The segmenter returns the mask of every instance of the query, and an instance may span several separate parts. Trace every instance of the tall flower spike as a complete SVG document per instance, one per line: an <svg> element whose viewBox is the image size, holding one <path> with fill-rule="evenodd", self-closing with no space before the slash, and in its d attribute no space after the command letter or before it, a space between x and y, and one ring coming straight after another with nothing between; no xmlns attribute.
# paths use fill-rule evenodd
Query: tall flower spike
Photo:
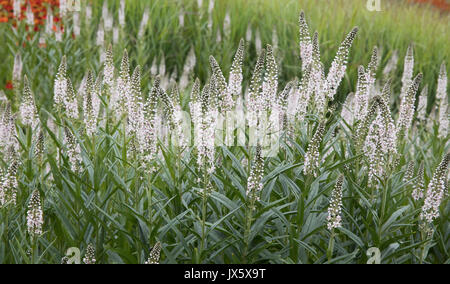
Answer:
<svg viewBox="0 0 450 284"><path fill-rule="evenodd" d="M342 189L343 185L344 177L343 175L340 175L337 180L336 184L332 192L330 203L328 208L327 225L328 230L332 231L333 229L338 228L342 226L342 219L341 215L342 205L342 198L343 194Z"/></svg>
<svg viewBox="0 0 450 284"><path fill-rule="evenodd" d="M378 50L377 46L374 46L372 53L371 59L367 68L367 75L366 73L367 78L369 95L369 98L373 96L375 86L377 67L378 69L379 59Z"/></svg>
<svg viewBox="0 0 450 284"><path fill-rule="evenodd" d="M246 194L250 201L250 209L253 210L255 209L255 202L260 200L259 195L263 188L263 184L262 182L264 171L264 161L262 157L262 147L258 144L256 148L256 153L247 183L247 189Z"/></svg>
<svg viewBox="0 0 450 284"><path fill-rule="evenodd" d="M444 61L441 66L437 84L436 98L438 102L439 106L439 119L438 138L445 139L448 135L449 126L448 109L447 83L447 75L445 63Z"/></svg>
<svg viewBox="0 0 450 284"><path fill-rule="evenodd" d="M443 62L440 67L440 70L438 78L436 94L436 99L440 100L447 100L447 82L448 84L446 68L445 62Z"/></svg>
<svg viewBox="0 0 450 284"><path fill-rule="evenodd" d="M308 146L307 151L305 155L304 168L304 175L314 175L316 178L319 168L319 163L320 159L319 158L320 154L319 149L322 142L323 137L325 130L325 125L322 123L320 123L317 128L317 129Z"/></svg>
<svg viewBox="0 0 450 284"><path fill-rule="evenodd" d="M317 31L314 32L312 43L312 60L313 64L320 64L320 51L319 40L319 36Z"/></svg>
<svg viewBox="0 0 450 284"><path fill-rule="evenodd" d="M218 111L213 92L212 92L210 87L213 83L206 84L201 93L201 118L196 128L197 132L194 134L200 137L197 147L197 164L200 169L206 169L207 174L212 174L215 170L215 134ZM211 185L206 185L205 191L211 189Z"/></svg>
<svg viewBox="0 0 450 284"><path fill-rule="evenodd" d="M157 109L158 97L160 90L160 85L161 81L159 76L157 76L153 84L153 86L144 105L144 119L139 124L138 130L136 131L136 135L138 147L139 157L141 166L147 173L151 173L153 171L152 162L156 155L157 151L156 123L156 115Z"/></svg>
<svg viewBox="0 0 450 284"><path fill-rule="evenodd" d="M83 262L86 264L95 264L96 262L95 254L95 250L94 246L90 243L89 243L86 250L85 257L83 258Z"/></svg>
<svg viewBox="0 0 450 284"><path fill-rule="evenodd" d="M38 164L40 164L42 160L42 156L44 152L45 144L45 140L44 133L41 129L39 132L39 134L37 140L35 144L35 155L38 162Z"/></svg>
<svg viewBox="0 0 450 284"><path fill-rule="evenodd" d="M19 52L17 52L14 59L13 74L12 79L13 77L13 86L16 88L20 88L21 77L22 73L23 64L21 56Z"/></svg>
<svg viewBox="0 0 450 284"><path fill-rule="evenodd" d="M37 110L34 99L27 76L25 76L24 79L24 87L21 105L20 110L21 115L21 119L23 124L31 126L33 130L37 126L38 122L38 115Z"/></svg>
<svg viewBox="0 0 450 284"><path fill-rule="evenodd" d="M112 105L113 109L117 109L119 117L127 113L127 108L127 102L130 98L131 94L130 85L130 78L129 59L127 50L125 48L123 55L120 68L119 77L117 80L116 92L112 98Z"/></svg>
<svg viewBox="0 0 450 284"><path fill-rule="evenodd" d="M411 43L408 47L406 55L404 61L404 66L402 78L402 87L400 97L402 101L403 97L407 95L407 92L411 84L413 76L414 62L414 55L413 46Z"/></svg>
<svg viewBox="0 0 450 284"><path fill-rule="evenodd" d="M420 94L419 99L417 111L417 118L422 121L425 121L426 119L426 115L428 100L428 85L425 85Z"/></svg>
<svg viewBox="0 0 450 284"><path fill-rule="evenodd" d="M241 39L233 61L230 73L228 87L228 93L229 93L233 96L238 96L241 94L242 88L243 75L242 74L242 67L244 55L244 52L245 44L243 39Z"/></svg>
<svg viewBox="0 0 450 284"><path fill-rule="evenodd" d="M18 150L19 146L16 138L17 134L16 130L15 115L12 115L11 110L11 104L8 102L5 107L0 126L0 149L5 156L11 147L13 150Z"/></svg>
<svg viewBox="0 0 450 284"><path fill-rule="evenodd" d="M359 66L358 71L358 78L355 96L355 117L356 121L361 121L366 115L368 110L369 102L369 91L368 93L369 86L369 82L368 82L365 70L363 66Z"/></svg>
<svg viewBox="0 0 450 284"><path fill-rule="evenodd" d="M162 247L160 242L158 241L155 245L151 250L150 255L148 259L145 263L146 264L159 264L160 260L160 255Z"/></svg>
<svg viewBox="0 0 450 284"><path fill-rule="evenodd" d="M403 182L408 182L412 180L414 176L414 169L415 165L414 161L410 161L407 166L407 168L403 178Z"/></svg>
<svg viewBox="0 0 450 284"><path fill-rule="evenodd" d="M262 87L262 91L265 102L265 106L266 110L270 110L271 107L275 99L277 93L278 85L278 69L273 52L272 46L268 44L266 47L266 70L264 80Z"/></svg>
<svg viewBox="0 0 450 284"><path fill-rule="evenodd" d="M67 78L66 71L67 67L66 58L64 55L59 66L56 76L54 86L54 102L56 109L60 110L64 110L64 104L66 100L67 92Z"/></svg>
<svg viewBox="0 0 450 284"><path fill-rule="evenodd" d="M3 176L1 176L0 185L0 205L3 206L10 203L11 204L16 205L16 202L18 185L17 176L18 162L14 159Z"/></svg>
<svg viewBox="0 0 450 284"><path fill-rule="evenodd" d="M392 81L391 79L387 79L384 86L383 87L381 94L381 98L387 106L389 106L391 98L391 89Z"/></svg>
<svg viewBox="0 0 450 284"><path fill-rule="evenodd" d="M190 112L194 126L198 125L200 119L201 113L200 94L200 80L197 78L195 81L191 91L189 107L190 107Z"/></svg>
<svg viewBox="0 0 450 284"><path fill-rule="evenodd" d="M439 109L439 114L438 112L439 118L438 138L443 139L447 138L448 137L449 129L448 103L446 99L440 102Z"/></svg>
<svg viewBox="0 0 450 284"><path fill-rule="evenodd" d="M364 154L368 161L369 179L369 186L375 186L376 178L382 176L387 168L393 154L397 152L396 147L396 140L394 124L389 108L382 97L376 96L367 116L357 128L357 135L361 135L361 139L365 136L364 141L363 150ZM356 142L360 143L361 140Z"/></svg>
<svg viewBox="0 0 450 284"><path fill-rule="evenodd" d="M397 146L396 139L396 133L394 121L392 117L389 105L383 97L375 97L375 99L378 103L379 111L379 118L382 129L380 129L379 136L381 140L382 149L384 154L387 155L397 153L396 144ZM384 91L389 88L390 84L389 79L384 88Z"/></svg>
<svg viewBox="0 0 450 284"><path fill-rule="evenodd" d="M424 174L424 165L422 162L421 164L418 171L416 183L415 181L414 185L414 189L412 193L412 195L413 199L417 201L423 198L424 198L425 191Z"/></svg>
<svg viewBox="0 0 450 284"><path fill-rule="evenodd" d="M306 70L303 75L300 81L298 88L298 97L299 95L298 104L295 109L296 115L296 119L299 121L303 121L307 113L307 109L311 98L311 96L313 89L312 74L311 76L312 71L311 64Z"/></svg>
<svg viewBox="0 0 450 284"><path fill-rule="evenodd" d="M415 110L415 106L416 94L423 77L422 73L419 73L414 79L411 84L402 100L400 107L399 113L398 128L397 130L399 131L398 136L401 137L406 134L409 130L411 126L414 115Z"/></svg>
<svg viewBox="0 0 450 284"><path fill-rule="evenodd" d="M247 101L248 116L249 126L252 127L256 126L258 122L258 118L257 117L258 113L264 110L265 101L261 91L262 81L262 76L264 68L265 55L265 51L262 51L259 56L257 60L253 74L251 78L248 96Z"/></svg>
<svg viewBox="0 0 450 284"><path fill-rule="evenodd" d="M428 186L425 199L420 216L422 220L429 224L433 222L433 220L439 217L439 208L444 197L445 192L447 185L447 176L448 168L450 160L450 153L446 154L434 173L433 177Z"/></svg>
<svg viewBox="0 0 450 284"><path fill-rule="evenodd" d="M77 173L81 170L82 159L81 158L81 150L80 146L71 132L71 130L67 127L64 128L65 134L65 141L67 149L67 153L69 160L70 165L72 172Z"/></svg>
<svg viewBox="0 0 450 284"><path fill-rule="evenodd" d="M43 217L43 213L41 205L41 201L40 194L38 190L34 190L28 205L27 218L27 229L29 234L34 237L37 236L42 235L43 231L42 227L44 222Z"/></svg>
<svg viewBox="0 0 450 284"><path fill-rule="evenodd" d="M112 45L109 45L108 49L106 53L106 58L104 66L104 70L103 75L104 73L103 79L103 83L109 87L110 88L112 88L114 83L114 67L113 56Z"/></svg>
<svg viewBox="0 0 450 284"><path fill-rule="evenodd" d="M84 114L84 121L86 129L86 133L90 138L95 133L96 129L96 117L93 104L94 86L93 78L93 74L91 70L89 70L87 76L86 91L83 104Z"/></svg>
<svg viewBox="0 0 450 284"><path fill-rule="evenodd" d="M329 92L328 97L334 97L341 82L345 74L347 66L347 62L350 50L350 49L358 31L356 26L347 36L340 46L336 55L332 63L326 79L328 84L327 91Z"/></svg>
<svg viewBox="0 0 450 284"><path fill-rule="evenodd" d="M173 138L175 138L175 144L182 149L187 146L187 143L183 127L183 112L180 103L180 96L178 87L176 82L173 87L169 97L170 101L170 105L171 105L173 109L171 117L172 127L174 131Z"/></svg>
<svg viewBox="0 0 450 284"><path fill-rule="evenodd" d="M141 91L141 70L139 64L133 72L132 76L130 80L130 91L131 93L128 101L127 102L128 122L127 129L127 135L133 135L138 128L140 123L145 119L143 113L143 103Z"/></svg>
<svg viewBox="0 0 450 284"><path fill-rule="evenodd" d="M300 42L300 56L302 63L302 71L305 72L308 66L311 64L312 60L312 45L309 28L307 23L305 19L305 15L304 11L301 11L299 19Z"/></svg>
<svg viewBox="0 0 450 284"><path fill-rule="evenodd" d="M74 89L73 85L69 77L67 80L67 99L65 103L66 113L67 117L71 118L72 119L77 119L79 116L78 103L77 96Z"/></svg>
<svg viewBox="0 0 450 284"><path fill-rule="evenodd" d="M227 85L226 80L217 62L213 56L209 57L210 64L212 71L213 80L214 84L211 85L211 90L214 94L214 96L218 98L219 106L222 110L222 111L226 111L231 110L234 104L231 94L227 92Z"/></svg>
<svg viewBox="0 0 450 284"><path fill-rule="evenodd" d="M354 136L355 143L358 149L360 149L363 145L367 135L372 121L376 115L377 113L378 104L377 102L373 102L367 112L365 116L358 122Z"/></svg>

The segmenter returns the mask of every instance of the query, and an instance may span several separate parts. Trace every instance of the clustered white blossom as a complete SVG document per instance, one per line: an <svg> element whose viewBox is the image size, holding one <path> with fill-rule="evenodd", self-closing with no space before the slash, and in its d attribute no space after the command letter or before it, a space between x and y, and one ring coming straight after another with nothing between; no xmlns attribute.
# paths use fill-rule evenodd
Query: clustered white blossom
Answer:
<svg viewBox="0 0 450 284"><path fill-rule="evenodd" d="M405 56L404 63L404 67L402 77L402 87L400 95L400 100L403 100L404 96L406 96L408 90L412 82L413 77L414 63L414 55L413 46L412 44L408 46L407 52Z"/></svg>
<svg viewBox="0 0 450 284"><path fill-rule="evenodd" d="M213 97L217 98L218 107L224 112L230 110L234 107L234 103L233 99L232 94L228 92L226 80L217 62L213 56L210 56L210 63L212 71L212 77L210 87L210 91Z"/></svg>
<svg viewBox="0 0 450 284"><path fill-rule="evenodd" d="M361 121L367 114L370 100L373 96L375 92L376 70L378 66L378 51L377 47L374 47L370 63L366 70L363 66L359 66L358 71L358 78L356 91L355 96L355 117L354 115L355 122ZM387 103L390 101L386 99Z"/></svg>
<svg viewBox="0 0 450 284"><path fill-rule="evenodd" d="M129 102L131 102L131 95L132 97L131 88L131 82L129 66L129 62L128 53L125 49L124 52L121 63L119 76L116 81L114 90L111 93L110 103L111 105L111 109L117 113L117 117L121 118L122 116L127 114L128 106Z"/></svg>
<svg viewBox="0 0 450 284"><path fill-rule="evenodd" d="M26 21L27 25L32 26L34 26L34 14L31 8L31 3L29 2L27 2L26 12L25 13L26 17Z"/></svg>
<svg viewBox="0 0 450 284"><path fill-rule="evenodd" d="M423 198L424 198L425 191L424 176L424 164L422 163L418 170L417 179L415 183L414 183L412 195L413 199L417 201Z"/></svg>
<svg viewBox="0 0 450 284"><path fill-rule="evenodd" d="M414 170L415 164L414 166L414 161L410 161L407 166L407 168L403 178L403 182L408 183L406 182L410 182L413 179L414 175Z"/></svg>
<svg viewBox="0 0 450 284"><path fill-rule="evenodd" d="M300 55L302 62L302 71L305 72L308 66L311 64L312 60L312 44L308 25L305 19L305 13L302 11L300 14L299 20L300 42Z"/></svg>
<svg viewBox="0 0 450 284"><path fill-rule="evenodd" d="M423 77L422 73L419 73L414 79L407 90L401 101L399 112L399 116L397 124L397 129L399 137L407 133L411 127L415 111L415 106L416 94Z"/></svg>
<svg viewBox="0 0 450 284"><path fill-rule="evenodd" d="M67 95L65 103L66 114L68 118L74 119L78 119L79 115L78 104L77 96L74 89L73 85L70 79L68 77L67 82Z"/></svg>
<svg viewBox="0 0 450 284"><path fill-rule="evenodd" d="M18 183L16 175L17 175L18 162L14 160L10 165L6 171L1 175L0 184L0 205L3 206L6 204L11 204L16 205L17 191L18 187Z"/></svg>
<svg viewBox="0 0 450 284"><path fill-rule="evenodd" d="M148 173L153 171L151 164L157 153L157 117L156 115L158 98L160 90L160 79L158 76L154 82L151 90L146 101L138 104L138 107L143 109L142 114L136 121L137 125L136 136L138 155L142 166Z"/></svg>
<svg viewBox="0 0 450 284"><path fill-rule="evenodd" d="M436 97L437 101L439 105L439 119L438 138L445 138L448 136L449 130L448 103L447 88L447 82L448 84L445 62L443 62L441 66L437 84Z"/></svg>
<svg viewBox="0 0 450 284"><path fill-rule="evenodd" d="M264 80L262 86L262 96L265 101L264 106L266 110L270 110L271 107L275 100L277 94L278 84L278 69L273 52L272 46L267 44L266 49L266 64Z"/></svg>
<svg viewBox="0 0 450 284"><path fill-rule="evenodd" d="M358 29L356 26L346 37L338 49L338 51L332 63L326 79L327 85L328 97L332 98L336 93L339 86L345 74L347 68L348 58L351 46L355 38L358 31Z"/></svg>
<svg viewBox="0 0 450 284"><path fill-rule="evenodd" d="M86 251L85 256L83 259L83 262L86 264L95 264L96 262L95 253L95 249L93 245L92 244L88 244Z"/></svg>
<svg viewBox="0 0 450 284"><path fill-rule="evenodd" d="M255 157L251 169L250 174L247 181L247 189L246 194L250 201L250 209L254 210L255 208L254 202L260 200L259 195L263 188L262 180L264 172L264 161L262 157L262 150L260 145L257 145Z"/></svg>
<svg viewBox="0 0 450 284"><path fill-rule="evenodd" d="M53 97L55 108L58 110L64 110L67 94L67 77L66 73L67 67L66 59L65 55L62 59L56 75L54 86L54 99Z"/></svg>
<svg viewBox="0 0 450 284"><path fill-rule="evenodd" d="M420 217L425 223L430 224L434 221L433 220L439 217L439 208L444 197L445 192L447 185L447 176L448 168L450 160L450 154L446 154L441 162L437 168L431 180L428 185L424 202L421 212Z"/></svg>
<svg viewBox="0 0 450 284"><path fill-rule="evenodd" d="M425 85L420 94L419 99L417 110L417 118L422 121L425 121L426 117L426 113L428 100L428 85Z"/></svg>
<svg viewBox="0 0 450 284"><path fill-rule="evenodd" d="M179 91L177 85L175 84L172 89L170 96L166 94L162 89L161 91L161 95L164 102L166 104L167 110L166 110L170 119L170 127L173 132L172 138L172 142L177 146L183 149L188 145L187 137L185 137L185 132L183 122L183 112L180 103Z"/></svg>
<svg viewBox="0 0 450 284"><path fill-rule="evenodd" d="M97 120L98 112L94 103L94 98L96 98L96 94L95 89L99 86L94 86L93 75L92 71L89 71L87 77L83 101L84 117L84 121L86 130L86 134L90 137L96 132L97 126Z"/></svg>
<svg viewBox="0 0 450 284"><path fill-rule="evenodd" d="M27 76L25 76L24 79L24 86L21 105L20 110L21 120L24 125L28 125L32 127L33 131L36 126L37 126L38 122L38 115L37 110L34 99Z"/></svg>
<svg viewBox="0 0 450 284"><path fill-rule="evenodd" d="M11 112L11 106L9 102L4 108L1 119L0 124L0 150L5 156L10 149L17 151L19 147L19 144L16 138L15 116Z"/></svg>
<svg viewBox="0 0 450 284"><path fill-rule="evenodd" d="M29 234L33 236L38 236L42 234L43 233L43 229L42 229L44 221L43 217L43 213L41 205L41 201L40 194L38 190L34 190L28 205L27 218L27 229Z"/></svg>
<svg viewBox="0 0 450 284"><path fill-rule="evenodd" d="M197 153L197 164L200 170L206 168L206 174L212 174L215 170L215 133L218 115L218 110L216 98L213 90L211 90L211 84L206 84L203 89L199 98L197 94L197 101L193 100L192 102L194 109L194 115L196 116L193 120L196 125L194 123L194 131L196 139Z"/></svg>
<svg viewBox="0 0 450 284"><path fill-rule="evenodd" d="M242 90L242 84L243 78L242 71L242 67L244 55L244 48L245 48L243 39L241 39L239 45L238 49L235 55L231 68L229 79L228 87L228 91L227 92L233 96L238 96L241 94Z"/></svg>
<svg viewBox="0 0 450 284"><path fill-rule="evenodd" d="M397 153L396 145L395 126L388 106L385 100L380 97L376 97L373 105L362 123L362 128L365 128L368 123L370 123L367 131L367 135L364 141L363 150L369 162L369 182L368 180L369 185L374 186L377 177L382 176L387 168L387 164L392 154ZM371 117L375 116L375 120L371 121Z"/></svg>
<svg viewBox="0 0 450 284"><path fill-rule="evenodd" d="M16 54L14 58L13 72L12 76L13 80L13 85L15 88L19 88L20 86L21 77L22 73L23 65L22 59L20 53L16 53Z"/></svg>
<svg viewBox="0 0 450 284"><path fill-rule="evenodd" d="M314 175L316 178L318 173L319 168L320 154L319 149L322 142L323 137L325 130L325 126L322 122L318 126L314 135L308 146L307 151L305 155L304 168L303 170L305 175Z"/></svg>
<svg viewBox="0 0 450 284"><path fill-rule="evenodd" d="M114 84L114 66L113 57L112 46L110 45L106 53L106 59L104 64L103 79L103 83L111 89L113 88Z"/></svg>
<svg viewBox="0 0 450 284"><path fill-rule="evenodd" d="M333 229L338 228L342 226L342 217L341 217L343 189L342 190L343 185L343 181L344 179L343 175L340 175L332 192L331 200L328 209L327 222L327 226L328 230L332 231Z"/></svg>
<svg viewBox="0 0 450 284"><path fill-rule="evenodd" d="M155 245L151 250L148 260L144 263L147 264L159 264L160 259L160 255L162 247L160 242L158 241Z"/></svg>
<svg viewBox="0 0 450 284"><path fill-rule="evenodd" d="M23 1L19 0L14 0L13 5L13 13L15 18L19 18L20 17L21 9L21 2Z"/></svg>
<svg viewBox="0 0 450 284"><path fill-rule="evenodd" d="M333 99L342 80L345 74L349 52L351 46L359 29L355 28L349 33L341 44L327 74L325 74L325 68L320 59L319 39L317 31L311 39L308 26L306 22L304 12L302 11L299 18L300 34L300 55L302 62L303 77L308 80L302 79L300 82L299 93L295 94L293 100L298 100L298 118L303 118L306 112L306 110L317 113L322 117L326 114L327 101Z"/></svg>
<svg viewBox="0 0 450 284"><path fill-rule="evenodd" d="M65 129L65 142L67 149L67 153L69 160L69 162L72 172L77 173L81 170L82 163L81 152L81 148L79 144L69 128L65 126L64 131Z"/></svg>

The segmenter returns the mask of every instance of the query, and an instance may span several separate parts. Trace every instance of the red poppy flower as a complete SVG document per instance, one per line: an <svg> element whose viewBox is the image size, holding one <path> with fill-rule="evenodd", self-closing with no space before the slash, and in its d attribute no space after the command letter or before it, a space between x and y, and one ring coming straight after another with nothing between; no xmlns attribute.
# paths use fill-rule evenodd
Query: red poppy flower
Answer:
<svg viewBox="0 0 450 284"><path fill-rule="evenodd" d="M6 84L5 88L10 90L13 89L13 85L11 81L7 81Z"/></svg>

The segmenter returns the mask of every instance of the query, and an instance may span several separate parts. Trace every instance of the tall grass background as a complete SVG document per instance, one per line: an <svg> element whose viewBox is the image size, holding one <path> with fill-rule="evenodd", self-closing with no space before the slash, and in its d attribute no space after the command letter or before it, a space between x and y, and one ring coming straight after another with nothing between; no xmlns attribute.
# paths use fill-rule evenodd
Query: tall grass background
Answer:
<svg viewBox="0 0 450 284"><path fill-rule="evenodd" d="M296 1L284 0L280 1L258 0L243 1L237 0L215 1L213 13L213 27L210 31L207 26L208 16L207 7L209 1L204 0L202 9L198 9L197 0L177 1L137 1L127 0L126 11L126 28L121 34L120 44L114 46L116 53L120 53L126 47L135 64L139 64L148 72L155 57L158 63L163 53L166 59L167 73L176 70L180 76L186 56L192 46L195 50L197 62L194 72L203 82L208 78L208 57L213 54L226 71L231 65L233 55L240 39L245 37L248 25L253 29L253 40L247 43L245 66L253 66L257 58L254 39L256 30L260 31L262 44L272 43L272 30L276 28L279 44L277 58L280 62L280 77L282 84L299 75L298 11L305 10L312 31L318 30L323 63L328 67L340 43L351 27L358 26L360 31L352 49L347 75L340 89L338 99L342 101L349 92L354 91L357 77L357 67L369 61L372 47L376 45L382 50L381 70L395 50L403 57L409 44L414 43L416 60L415 70L424 73L424 83L429 85L430 91L435 89L440 64L450 57L449 33L450 23L450 15L425 5L411 4L404 1L381 0L381 11L369 11L366 6L366 1L352 0L304 0ZM72 41L56 42L47 42L47 48L36 48L38 37L27 39L25 33L14 33L8 24L0 25L0 36L5 39L0 54L3 63L0 67L0 81L4 84L11 79L14 56L18 51L24 55L24 72L31 78L34 90L43 102L49 101L52 83L60 57L66 53L75 82L80 82L87 67L99 67L99 49L95 44L96 31L101 18L102 1L93 1L93 22L83 26L81 36ZM150 8L150 18L144 38L137 39L137 34L145 6ZM224 38L222 28L226 12L231 16L231 32L229 38ZM117 24L117 12L119 4L118 0L108 0L109 6L115 14L115 24ZM185 13L185 25L180 28L178 17L181 11ZM400 59L395 75L400 79L403 70ZM222 42L216 43L216 32L218 28L222 33ZM251 68L244 68L244 78L249 81ZM394 79L394 89L400 91L400 81ZM106 34L105 39L112 42L112 34ZM434 95L430 92L430 109ZM37 75L42 73L49 74L44 78ZM149 73L144 73L144 80L149 78ZM66 20L70 21L70 14Z"/></svg>

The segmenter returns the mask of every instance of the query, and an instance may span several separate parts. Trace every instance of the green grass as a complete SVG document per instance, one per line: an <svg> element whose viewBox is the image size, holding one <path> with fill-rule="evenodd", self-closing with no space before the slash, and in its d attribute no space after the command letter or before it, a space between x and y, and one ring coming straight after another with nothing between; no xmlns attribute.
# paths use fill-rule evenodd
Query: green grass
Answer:
<svg viewBox="0 0 450 284"><path fill-rule="evenodd" d="M164 52L166 58L167 72L172 73L176 69L180 75L187 54L192 45L195 49L197 64L194 72L204 82L209 75L207 68L209 55L214 55L224 69L228 70L240 38L244 38L249 24L253 27L253 39L256 27L260 30L261 38L263 44L272 42L272 29L276 28L279 40L279 49L278 58L281 62L280 74L282 82L286 82L299 75L298 40L298 15L300 10L304 10L312 31L317 30L320 38L322 58L327 69L334 56L338 45L353 26L359 26L360 30L351 53L348 75L342 85L339 99L343 100L346 94L355 89L357 66L368 63L373 46L378 45L383 52L380 71L396 49L402 59L409 44L414 42L416 60L415 71L424 73L424 81L434 91L440 63L447 60L450 53L449 37L450 23L449 14L440 14L438 10L421 5L412 5L399 1L381 1L382 12L371 12L366 9L366 1L321 0L317 1L272 1L260 0L242 1L238 0L216 1L213 16L214 25L211 32L207 28L207 0L203 1L203 9L199 12L196 1L179 1L127 1L127 25L120 43L114 47L117 54L127 47L135 64L142 65L146 79L154 57L158 60ZM49 42L47 48L38 49L35 42L27 41L24 33L14 34L8 24L0 24L0 36L6 39L6 43L0 53L3 64L0 68L0 82L4 84L11 79L11 71L15 52L21 52L25 61L24 71L32 79L34 89L43 102L49 101L51 88L59 59L63 53L68 55L69 65L74 81L79 83L87 67L98 69L99 63L99 49L95 45L95 38L98 22L101 17L101 1L94 1L93 23L83 26L81 36L73 41L61 43ZM231 14L231 29L230 38L216 44L216 29L222 28L226 10ZM150 20L144 39L135 39L145 5L150 6ZM247 50L245 60L246 66L252 66L257 58L253 40ZM185 13L185 26L180 29L178 25L178 15L182 6ZM250 76L251 68L244 68L244 76L247 81ZM403 69L400 61L396 73L399 79ZM111 7L118 8L118 1L108 1ZM400 90L399 80L394 80L394 89ZM44 78L37 76L42 72L49 75ZM112 40L110 35L105 37L107 42ZM19 48L23 42L27 43L25 48ZM115 12L115 23L119 22Z"/></svg>
<svg viewBox="0 0 450 284"><path fill-rule="evenodd" d="M38 48L30 42L21 51L25 63L24 72L32 81L41 126L45 134L45 149L41 160L35 154L35 131L16 122L20 164L17 176L19 182L17 204L0 207L0 263L59 263L69 247L80 248L83 256L89 243L95 246L97 263L145 263L154 244L162 243L161 263L367 263L367 249L375 247L381 251L381 263L450 263L450 231L448 194L443 198L439 217L433 222L434 236L426 239L419 230L419 216L422 204L413 200L411 194L417 176L405 183L403 179L409 162L413 161L416 174L421 162L425 166L425 184L429 183L443 156L450 151L449 137L437 138L437 120L429 127L415 119L414 128L399 144L398 154L391 158L395 161L379 179L377 188L368 186L367 159L358 148L353 136L355 126L346 127L338 112L332 112L326 120L311 110L303 122L295 124L293 139L282 136L280 150L276 156L264 158L263 189L254 211L250 210L246 188L255 149L247 146L216 147L216 171L207 177L214 187L209 197L202 195L201 169L197 169L197 151L194 146L183 150L162 141L158 143L159 154L152 164L157 170L150 175L140 166L130 138L124 131L127 119L115 117L110 108L107 89L101 94L102 106L110 114L93 137L85 136L83 119L69 119L52 107L53 81L63 54L67 56L68 76L78 85L89 68L99 75L102 70L95 41L95 25L83 27L81 37L74 40L67 38L61 43L49 41L46 48ZM357 67L368 63L373 45L383 48L382 64L386 62L394 48L400 53L399 68L393 82L395 99L401 87L402 57L411 41L415 43L415 72L423 72L433 98L440 63L449 57L448 16L420 7L391 4L382 12L369 12L356 1L232 1L218 1L214 14L215 23L222 23L226 5L231 16L231 37L218 44L206 28L207 17L200 18L193 1L183 2L187 11L184 29L177 28L178 2L166 1L151 2L151 23L144 39L133 38L141 17L144 1L128 1L126 38L114 47L115 67L119 67L123 48L130 52L131 66L142 65L142 92L146 98L154 81L149 72L153 58L164 52L169 72L176 67L180 72L190 46L195 46L197 61L194 74L206 82L210 75L209 56L214 54L226 76L240 38L245 36L248 22L260 28L263 43L271 42L272 26L276 25L279 38L278 58L282 58L279 92L292 77L302 77L298 55L298 16L301 9L305 11L311 30L319 30L322 60L328 67L341 42L353 26L360 26L360 31L351 49L348 70L337 96L340 101L355 88ZM304 156L319 121L325 123L325 134L319 148L321 156L331 148L331 154L321 161L317 177L303 174ZM343 194L343 227L331 232L326 228L326 217L332 189L341 173L344 177ZM27 232L26 215L28 202L34 189L40 190L44 215L44 234L34 239ZM13 56L24 37L21 33L15 34L5 25L0 25L0 36L7 39L7 48L1 50L0 80L10 80ZM82 172L74 173L71 169L63 136L64 125L70 128L81 148ZM254 47L251 42L247 47L243 66L245 82L250 79L256 60ZM183 109L188 111L190 88L181 91ZM2 155L0 164L3 172L10 166L9 155ZM8 97L14 100L12 91L7 91ZM102 9L98 3L94 15Z"/></svg>

